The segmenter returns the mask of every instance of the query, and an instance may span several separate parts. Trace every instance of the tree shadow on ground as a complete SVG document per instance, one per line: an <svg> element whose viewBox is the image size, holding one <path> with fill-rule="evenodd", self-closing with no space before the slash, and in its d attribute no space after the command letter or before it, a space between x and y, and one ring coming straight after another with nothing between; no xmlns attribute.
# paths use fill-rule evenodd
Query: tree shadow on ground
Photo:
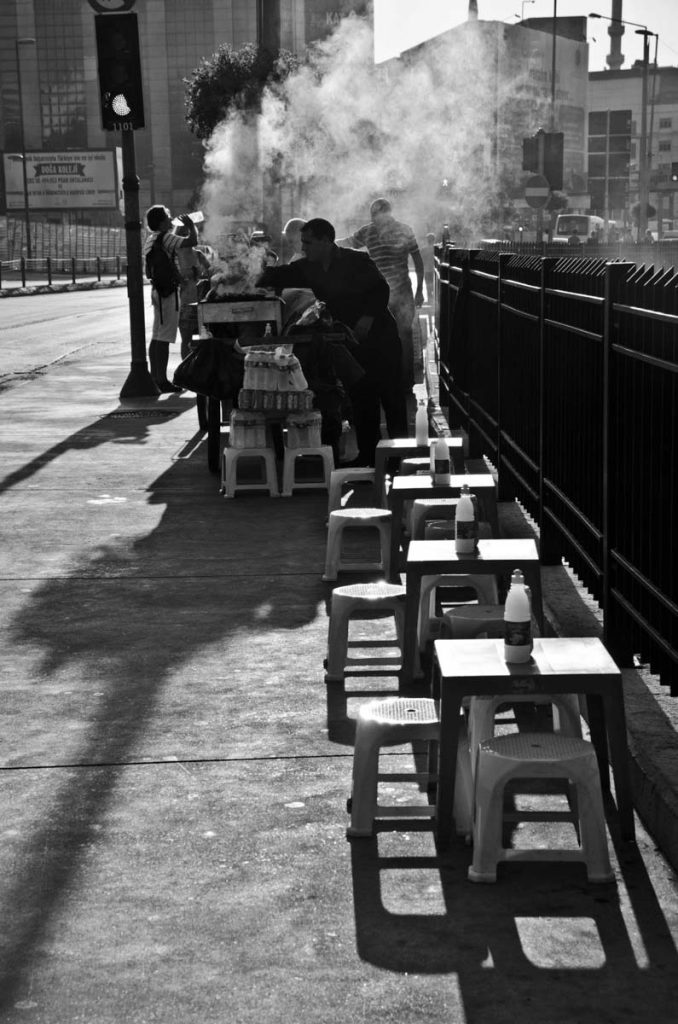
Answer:
<svg viewBox="0 0 678 1024"><path fill-rule="evenodd" d="M96 823L111 802L124 767L142 762L162 755L157 717L162 715L167 689L193 658L206 656L210 666L221 663L219 649L226 651L238 636L254 637L271 628L283 637L279 652L252 653L249 663L231 668L260 683L271 673L288 671L304 628L315 620L327 594L320 577L324 545L324 499L310 493L303 502L242 496L228 502L220 497L201 448L187 458L178 459L148 487L147 504L163 506L156 527L143 535L134 533L77 550L66 575L40 581L8 623L8 640L15 649L30 652L32 679L19 681L22 710L13 721L15 757L6 762L5 770L49 765L66 768L55 778L46 815L35 814L14 850L13 871L6 876L1 901L8 908L0 964L0 1009L12 1007L51 919L78 877ZM5 489L20 484L66 453L113 444L142 445L147 441L148 425L144 419L103 418L52 448L4 480ZM214 716L227 734L223 672L218 679L204 681L199 719ZM41 762L28 764L22 749L22 731L33 743L42 716L54 749L43 749ZM303 537L304 563L300 566L300 510L309 509ZM55 680L65 680L76 699L62 700ZM178 697L188 705L197 698L188 689ZM55 546L64 526L56 523Z"/></svg>

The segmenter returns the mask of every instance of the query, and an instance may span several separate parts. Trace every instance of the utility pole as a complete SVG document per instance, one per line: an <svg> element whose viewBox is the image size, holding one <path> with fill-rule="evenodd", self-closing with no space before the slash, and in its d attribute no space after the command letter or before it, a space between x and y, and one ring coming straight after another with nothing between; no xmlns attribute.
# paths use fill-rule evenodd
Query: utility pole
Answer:
<svg viewBox="0 0 678 1024"><path fill-rule="evenodd" d="M127 288L130 322L131 360L130 372L120 392L120 398L129 398L158 395L159 391L149 372L146 353L144 302L139 193L140 183L136 172L134 134L133 128L123 128L121 132L122 140L123 186L127 263Z"/></svg>
<svg viewBox="0 0 678 1024"><path fill-rule="evenodd" d="M644 28L635 32L643 37L642 87L641 104L641 128L639 150L639 191L638 242L644 241L647 229L648 217L649 186L648 147L647 122L648 92L649 58L649 36L653 34Z"/></svg>
<svg viewBox="0 0 678 1024"><path fill-rule="evenodd" d="M26 235L26 259L32 259L32 247L29 202L28 178L23 98L22 79L22 71L20 51L20 44L35 45L36 41L34 38L17 38L15 42L18 89L19 112L23 189L24 211Z"/></svg>

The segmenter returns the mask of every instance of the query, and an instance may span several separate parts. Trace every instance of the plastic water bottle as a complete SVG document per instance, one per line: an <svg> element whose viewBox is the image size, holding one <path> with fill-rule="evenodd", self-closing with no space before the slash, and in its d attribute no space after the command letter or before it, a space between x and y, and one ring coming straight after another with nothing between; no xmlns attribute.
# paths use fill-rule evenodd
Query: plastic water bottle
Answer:
<svg viewBox="0 0 678 1024"><path fill-rule="evenodd" d="M478 522L472 495L467 484L462 484L460 495L456 508L455 517L455 549L457 553L464 554L472 553L477 548L478 540Z"/></svg>
<svg viewBox="0 0 678 1024"><path fill-rule="evenodd" d="M428 432L429 428L428 419L428 414L425 401L420 399L417 409L415 420L415 438L417 446L428 446Z"/></svg>
<svg viewBox="0 0 678 1024"><path fill-rule="evenodd" d="M533 646L531 626L531 613L530 600L522 572L517 569L512 573L510 586L506 599L504 610L504 650L505 660L509 663L519 663L529 661Z"/></svg>
<svg viewBox="0 0 678 1024"><path fill-rule="evenodd" d="M434 460L433 481L435 485L449 485L451 473L449 448L444 437L439 437L435 443L434 450Z"/></svg>

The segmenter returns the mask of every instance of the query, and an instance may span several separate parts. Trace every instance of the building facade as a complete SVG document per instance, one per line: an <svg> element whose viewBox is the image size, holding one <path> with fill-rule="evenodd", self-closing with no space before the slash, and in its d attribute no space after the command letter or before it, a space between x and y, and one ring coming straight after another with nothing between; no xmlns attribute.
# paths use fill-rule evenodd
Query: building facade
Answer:
<svg viewBox="0 0 678 1024"><path fill-rule="evenodd" d="M615 140L615 121L618 129L624 117L628 118L628 166L625 194L621 194L615 186L613 170L608 163L607 173L602 172L603 183L607 182L608 216L624 224L632 223L631 210L639 200L639 178L643 123L643 87L644 65L639 62L630 68L590 73L589 80L589 120L593 144L589 143L589 171L591 184L601 179L600 154L620 152ZM678 215L678 204L676 200L676 183L671 181L672 170L678 167L678 68L649 65L646 87L645 134L649 164L649 202L658 212L651 222L664 219L673 223ZM592 204L597 214L606 215L600 208L600 190L592 188Z"/></svg>
<svg viewBox="0 0 678 1024"><path fill-rule="evenodd" d="M164 202L176 209L185 209L202 183L202 144L189 132L184 119L184 78L224 43L236 48L252 41L302 54L308 43L323 37L350 10L361 10L365 4L338 0L138 0L122 5L138 16L144 91L145 128L135 132L135 148L142 209L155 202ZM0 151L6 152L36 151L55 152L111 149L120 144L115 133L101 130L95 31L96 3L78 0L4 0L0 5ZM71 213L86 221L103 222L106 214L84 208ZM0 212L6 212L5 189L0 190ZM110 214L111 222L120 220L119 212ZM50 219L66 214L50 211Z"/></svg>

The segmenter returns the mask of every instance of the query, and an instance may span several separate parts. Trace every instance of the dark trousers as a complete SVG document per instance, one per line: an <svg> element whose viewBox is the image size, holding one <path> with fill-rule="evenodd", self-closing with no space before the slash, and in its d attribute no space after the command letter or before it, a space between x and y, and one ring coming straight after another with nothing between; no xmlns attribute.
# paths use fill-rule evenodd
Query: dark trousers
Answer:
<svg viewBox="0 0 678 1024"><path fill-rule="evenodd" d="M362 465L373 466L377 444L381 438L381 409L383 408L389 438L408 437L408 421L406 401L399 374L395 376L381 376L368 372L350 392L350 398L358 451L358 463Z"/></svg>

